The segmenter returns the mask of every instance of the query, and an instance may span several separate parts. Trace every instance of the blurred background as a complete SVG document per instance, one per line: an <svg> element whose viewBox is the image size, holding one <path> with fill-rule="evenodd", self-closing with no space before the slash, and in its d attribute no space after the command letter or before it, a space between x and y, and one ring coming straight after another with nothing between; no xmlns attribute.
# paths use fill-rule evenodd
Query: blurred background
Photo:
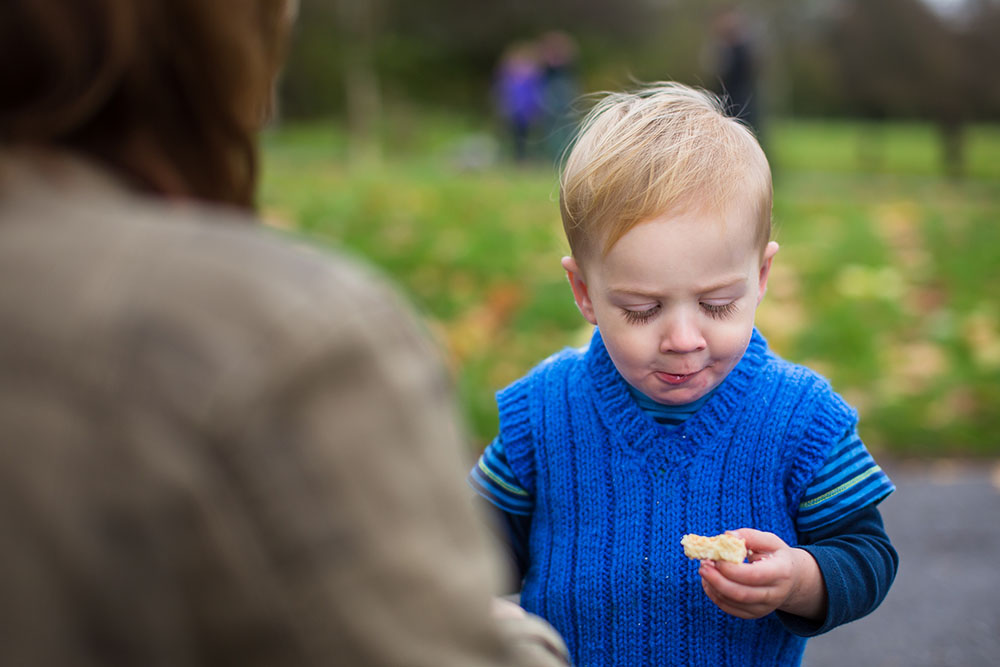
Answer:
<svg viewBox="0 0 1000 667"><path fill-rule="evenodd" d="M554 350L589 339L558 262L566 250L557 208L557 160L592 92L632 87L638 82L672 79L729 94L732 112L754 127L775 169L775 236L782 246L757 323L779 354L820 370L862 412L861 436L878 457L988 457L1000 455L1000 63L1000 3L995 0L767 0L739 3L672 0L514 0L481 4L458 0L302 0L295 40L280 88L278 119L265 135L261 208L268 222L317 244L346 247L383 267L415 301L449 358L469 426L470 453L479 451L496 433L494 393Z"/></svg>

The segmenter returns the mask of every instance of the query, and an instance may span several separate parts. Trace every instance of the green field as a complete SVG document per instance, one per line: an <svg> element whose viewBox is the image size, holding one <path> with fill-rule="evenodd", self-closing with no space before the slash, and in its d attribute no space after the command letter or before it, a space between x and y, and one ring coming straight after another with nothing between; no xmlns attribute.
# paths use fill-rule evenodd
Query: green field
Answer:
<svg viewBox="0 0 1000 667"><path fill-rule="evenodd" d="M861 435L875 451L914 456L1000 456L1000 146L1000 126L973 127L968 133L966 176L959 182L942 177L933 129L920 125L890 124L879 129L843 122L785 122L772 126L766 145L775 168L775 237L782 246L757 323L779 354L821 370L862 414ZM558 263L566 248L558 216L555 170L550 166L518 167L501 162L469 169L490 146L489 138L457 120L420 118L387 134L380 163L349 167L344 134L333 125L286 126L265 135L261 208L267 220L322 245L345 247L386 270L417 305L449 357L469 426L472 449L480 448L495 434L494 392L559 347L581 344L588 336Z"/></svg>

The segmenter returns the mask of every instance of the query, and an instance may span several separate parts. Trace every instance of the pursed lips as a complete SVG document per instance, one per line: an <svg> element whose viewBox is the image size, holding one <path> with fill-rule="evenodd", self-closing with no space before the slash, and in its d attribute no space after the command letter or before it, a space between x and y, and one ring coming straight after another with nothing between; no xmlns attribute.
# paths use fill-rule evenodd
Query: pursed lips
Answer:
<svg viewBox="0 0 1000 667"><path fill-rule="evenodd" d="M656 371L654 374L662 380L670 384L680 384L685 382L701 371L697 370L689 373L682 373L680 374L663 371Z"/></svg>

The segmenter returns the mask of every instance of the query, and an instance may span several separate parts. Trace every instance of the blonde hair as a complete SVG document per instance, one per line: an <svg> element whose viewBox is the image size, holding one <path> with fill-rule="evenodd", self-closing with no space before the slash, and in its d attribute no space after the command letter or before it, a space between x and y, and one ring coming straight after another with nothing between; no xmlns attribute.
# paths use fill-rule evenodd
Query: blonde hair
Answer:
<svg viewBox="0 0 1000 667"><path fill-rule="evenodd" d="M721 102L712 93L671 82L656 82L634 92L605 93L584 120L566 160L560 179L560 206L564 229L573 254L579 260L599 249L602 257L628 231L638 224L664 214L691 211L721 211L735 200L751 208L758 224L754 238L762 252L770 237L772 196L770 168L763 151L750 129L725 114Z"/></svg>

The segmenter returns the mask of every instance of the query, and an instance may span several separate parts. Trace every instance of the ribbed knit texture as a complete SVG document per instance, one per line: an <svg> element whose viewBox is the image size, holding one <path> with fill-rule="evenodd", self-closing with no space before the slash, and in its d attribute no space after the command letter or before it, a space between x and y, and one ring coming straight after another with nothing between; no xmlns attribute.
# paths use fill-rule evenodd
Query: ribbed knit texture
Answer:
<svg viewBox="0 0 1000 667"><path fill-rule="evenodd" d="M799 664L806 641L786 631L774 614L760 620L744 620L723 613L704 595L697 572L698 563L685 557L679 540L686 533L713 535L728 529L751 527L775 533L791 546L795 544L794 514L812 475L823 465L828 451L856 421L856 413L839 398L821 376L771 355L762 336L756 330L742 360L700 411L677 428L662 427L641 411L608 355L597 330L587 351L565 349L498 394L502 436L512 470L535 499L530 541L530 565L520 597L525 608L548 619L564 636L576 666L729 665L736 667Z"/></svg>

